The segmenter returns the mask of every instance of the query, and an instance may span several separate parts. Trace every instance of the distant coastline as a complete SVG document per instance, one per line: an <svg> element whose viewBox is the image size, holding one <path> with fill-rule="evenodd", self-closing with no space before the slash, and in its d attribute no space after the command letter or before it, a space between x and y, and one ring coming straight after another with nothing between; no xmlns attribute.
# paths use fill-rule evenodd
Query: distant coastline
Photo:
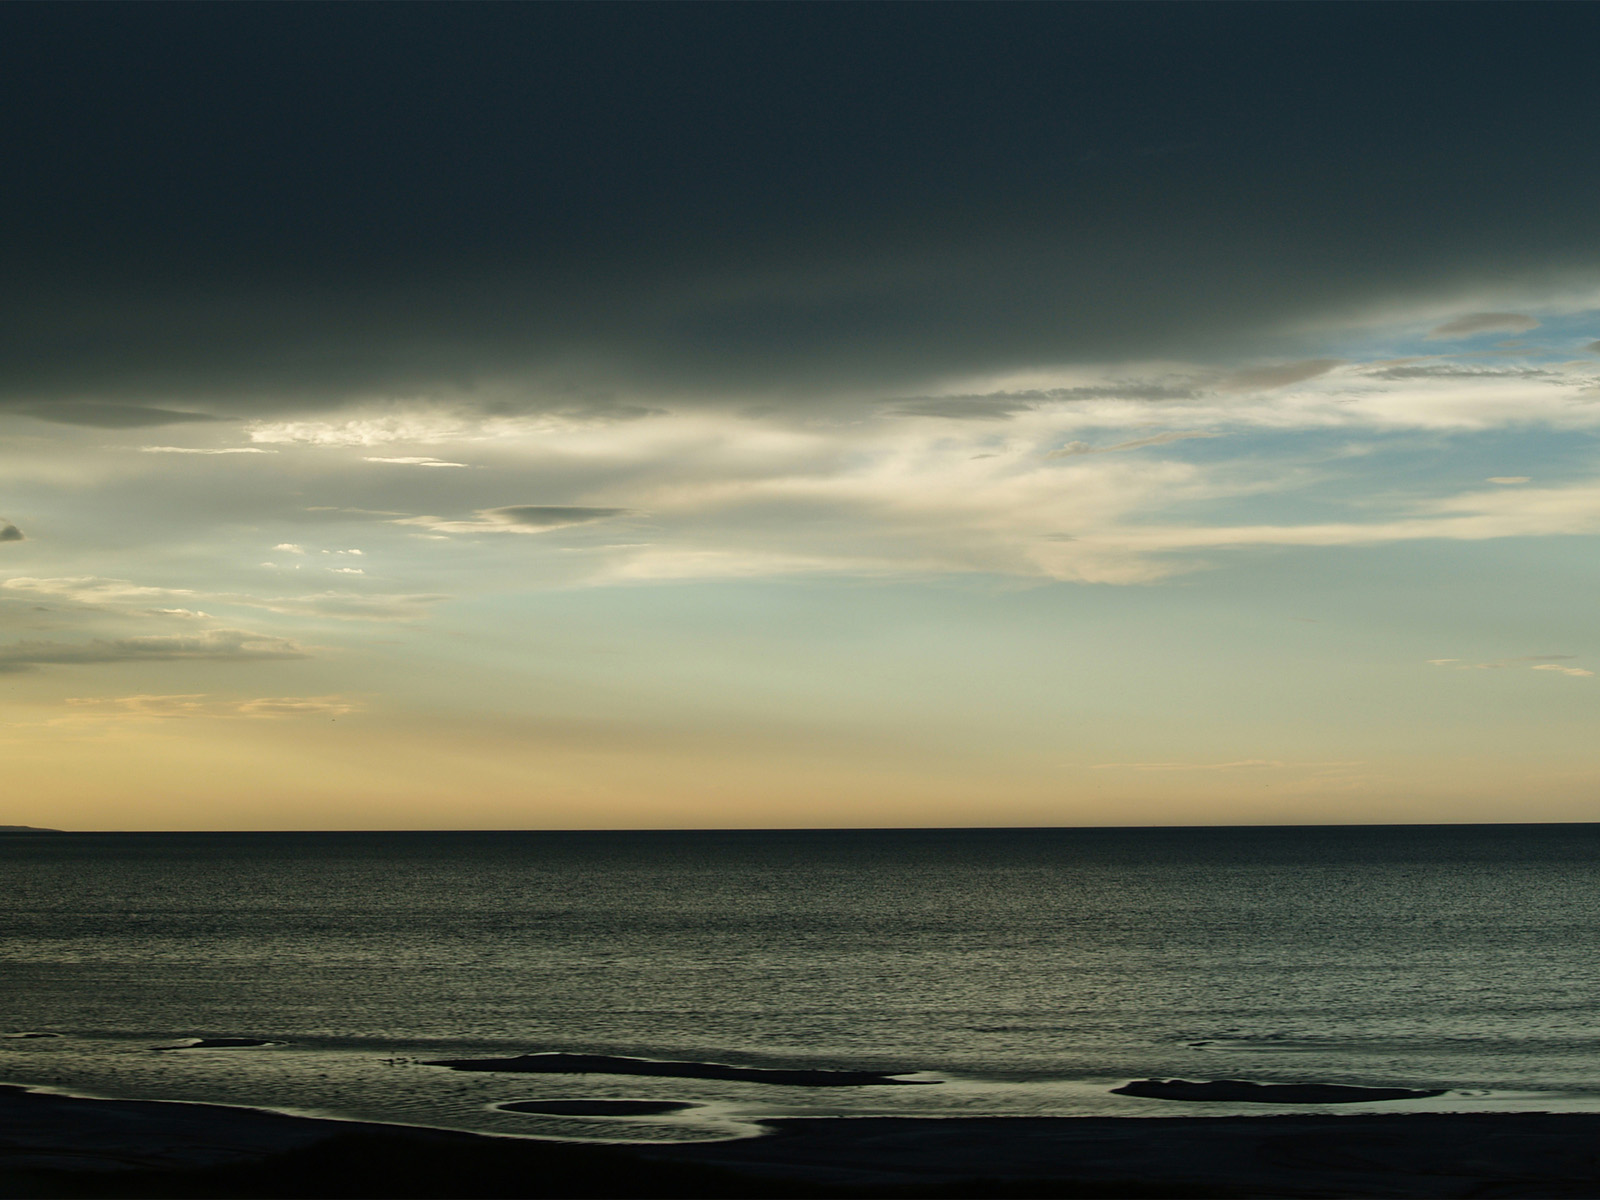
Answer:
<svg viewBox="0 0 1600 1200"><path fill-rule="evenodd" d="M61 833L65 831L59 829L44 827L36 827L24 825L0 825L0 833Z"/></svg>

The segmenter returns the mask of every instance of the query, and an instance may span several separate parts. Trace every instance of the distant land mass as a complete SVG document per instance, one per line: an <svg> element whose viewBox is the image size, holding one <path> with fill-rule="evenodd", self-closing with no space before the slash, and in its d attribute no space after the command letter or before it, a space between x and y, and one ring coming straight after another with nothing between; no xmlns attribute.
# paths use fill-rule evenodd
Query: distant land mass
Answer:
<svg viewBox="0 0 1600 1200"><path fill-rule="evenodd" d="M47 832L64 832L58 829L20 825L0 825L0 833L18 833Z"/></svg>

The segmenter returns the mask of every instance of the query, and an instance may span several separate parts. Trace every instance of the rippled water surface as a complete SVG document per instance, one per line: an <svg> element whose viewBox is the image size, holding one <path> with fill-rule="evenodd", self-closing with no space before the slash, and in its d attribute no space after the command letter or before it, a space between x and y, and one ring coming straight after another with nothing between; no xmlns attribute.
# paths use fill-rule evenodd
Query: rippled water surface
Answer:
<svg viewBox="0 0 1600 1200"><path fill-rule="evenodd" d="M1237 829L800 832L14 835L0 837L0 1033L58 1035L0 1040L0 1078L103 1095L208 1100L546 1136L667 1139L748 1134L761 1116L805 1114L1195 1114L1194 1105L1110 1095L1107 1088L1144 1076L1446 1088L1446 1096L1400 1107L1600 1108L1600 825ZM547 1052L608 1054L760 1067L915 1072L937 1086L793 1087L733 1080L455 1072L423 1060ZM600 1099L683 1103L609 1106L542 1104L543 1114L498 1107L522 1101L585 1102ZM179 1048L192 1038L257 1038L268 1045Z"/></svg>

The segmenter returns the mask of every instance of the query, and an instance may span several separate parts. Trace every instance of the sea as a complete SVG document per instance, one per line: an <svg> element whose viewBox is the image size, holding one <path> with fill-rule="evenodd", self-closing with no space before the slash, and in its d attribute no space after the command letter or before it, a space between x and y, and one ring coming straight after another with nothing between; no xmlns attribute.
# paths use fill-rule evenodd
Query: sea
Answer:
<svg viewBox="0 0 1600 1200"><path fill-rule="evenodd" d="M46 833L0 834L0 1081L98 1097L207 1102L511 1135L617 1142L700 1140L758 1135L765 1119L799 1116L1215 1116L1250 1112L1600 1110L1600 824L1459 826L580 832ZM452 1070L436 1060L583 1053L769 1069L878 1071L908 1083L809 1088L756 1079ZM1139 1098L1111 1090L1146 1077L1437 1089L1439 1096L1322 1108ZM592 1101L657 1101L671 1112L599 1105L577 1115L509 1110Z"/></svg>

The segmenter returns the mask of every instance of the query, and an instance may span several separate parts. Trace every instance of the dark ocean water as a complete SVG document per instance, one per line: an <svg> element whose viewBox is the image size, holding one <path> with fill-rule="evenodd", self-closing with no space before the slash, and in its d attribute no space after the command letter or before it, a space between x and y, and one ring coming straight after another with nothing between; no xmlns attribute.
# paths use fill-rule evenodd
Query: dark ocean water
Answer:
<svg viewBox="0 0 1600 1200"><path fill-rule="evenodd" d="M1445 1088L1447 1095L1401 1108L1600 1108L1600 825L1439 827L582 833L81 834L0 836L0 1033L60 1035L0 1040L0 1079L108 1096L205 1100L505 1132L604 1138L726 1137L765 1115L1203 1114L1269 1110L1110 1096L1109 1087L1144 1076ZM747 1081L455 1072L418 1061L544 1051L606 1054L751 1066L921 1072L938 1086L802 1088ZM700 1106L648 1117L557 1117L497 1110L503 1102L601 1098L689 1102ZM262 1038L267 1046L158 1050L198 1037Z"/></svg>

